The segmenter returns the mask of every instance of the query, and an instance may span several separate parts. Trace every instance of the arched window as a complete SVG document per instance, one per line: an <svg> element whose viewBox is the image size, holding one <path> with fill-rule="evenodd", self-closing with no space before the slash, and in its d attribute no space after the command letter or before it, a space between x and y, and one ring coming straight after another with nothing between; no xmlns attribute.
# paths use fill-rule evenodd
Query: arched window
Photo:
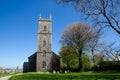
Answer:
<svg viewBox="0 0 120 80"><path fill-rule="evenodd" d="M47 27L45 25L44 27L44 31L46 31Z"/></svg>
<svg viewBox="0 0 120 80"><path fill-rule="evenodd" d="M42 63L42 68L46 68L46 62L44 60Z"/></svg>
<svg viewBox="0 0 120 80"><path fill-rule="evenodd" d="M44 39L43 43L43 47L46 46L46 41Z"/></svg>
<svg viewBox="0 0 120 80"><path fill-rule="evenodd" d="M43 50L42 55L45 56L46 56L46 52L47 51Z"/></svg>

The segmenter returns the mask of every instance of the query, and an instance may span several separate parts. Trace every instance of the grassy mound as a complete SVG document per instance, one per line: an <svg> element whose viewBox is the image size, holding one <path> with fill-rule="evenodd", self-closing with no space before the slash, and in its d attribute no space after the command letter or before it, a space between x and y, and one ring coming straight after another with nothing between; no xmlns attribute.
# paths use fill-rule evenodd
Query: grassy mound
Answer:
<svg viewBox="0 0 120 80"><path fill-rule="evenodd" d="M77 80L75 79L80 80L120 80L120 72L115 73L111 72L82 72L78 73L61 73L57 74L49 73L26 73L22 75L19 75L11 77L9 80Z"/></svg>

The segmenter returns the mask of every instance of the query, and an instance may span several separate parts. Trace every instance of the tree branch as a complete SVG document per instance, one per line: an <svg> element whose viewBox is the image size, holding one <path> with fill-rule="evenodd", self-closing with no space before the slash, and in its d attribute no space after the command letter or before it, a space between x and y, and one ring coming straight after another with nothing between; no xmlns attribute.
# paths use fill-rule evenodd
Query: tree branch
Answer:
<svg viewBox="0 0 120 80"><path fill-rule="evenodd" d="M119 22L114 18L116 17L111 16L111 17L114 21L119 29L120 29Z"/></svg>
<svg viewBox="0 0 120 80"><path fill-rule="evenodd" d="M110 26L111 27L119 34L120 34L120 31L116 28L114 26L110 20L106 13L106 10L104 9L103 15L106 19L108 22L108 23Z"/></svg>

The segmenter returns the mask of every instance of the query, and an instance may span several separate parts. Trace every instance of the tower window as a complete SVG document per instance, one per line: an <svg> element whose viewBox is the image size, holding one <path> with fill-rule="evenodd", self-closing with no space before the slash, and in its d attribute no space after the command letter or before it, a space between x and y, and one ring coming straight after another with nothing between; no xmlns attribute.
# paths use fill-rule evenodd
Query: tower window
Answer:
<svg viewBox="0 0 120 80"><path fill-rule="evenodd" d="M46 62L44 60L42 63L42 68L46 68Z"/></svg>
<svg viewBox="0 0 120 80"><path fill-rule="evenodd" d="M43 43L43 47L46 46L46 41L44 39Z"/></svg>
<svg viewBox="0 0 120 80"><path fill-rule="evenodd" d="M47 51L43 50L42 55L45 56L46 56L46 52Z"/></svg>
<svg viewBox="0 0 120 80"><path fill-rule="evenodd" d="M45 27L47 26L44 26L44 30L45 32L47 28Z"/></svg>

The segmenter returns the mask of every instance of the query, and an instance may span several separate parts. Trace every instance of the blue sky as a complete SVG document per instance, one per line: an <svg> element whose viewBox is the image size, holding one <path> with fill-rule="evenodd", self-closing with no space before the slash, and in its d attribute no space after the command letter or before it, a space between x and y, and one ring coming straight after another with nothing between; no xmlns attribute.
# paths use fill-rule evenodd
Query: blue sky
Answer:
<svg viewBox="0 0 120 80"><path fill-rule="evenodd" d="M53 33L52 38L52 50L56 53L58 54L61 46L60 41L59 43L61 36L62 32L65 28L67 26L72 23L80 21L85 23L87 21L83 21L80 17L80 13L76 12L71 6L67 5L67 6L59 4L59 5L54 2L54 0L0 0L0 67L7 68L13 68L18 67L16 66L22 67L23 62L28 60L28 56L32 55L33 53L37 51L37 41L38 23L38 19L41 12L42 17L45 18L49 18L51 12L53 21L52 24L52 29ZM113 30L109 29L105 33L105 34L102 39L104 41L110 42L119 41L120 39L116 33Z"/></svg>

